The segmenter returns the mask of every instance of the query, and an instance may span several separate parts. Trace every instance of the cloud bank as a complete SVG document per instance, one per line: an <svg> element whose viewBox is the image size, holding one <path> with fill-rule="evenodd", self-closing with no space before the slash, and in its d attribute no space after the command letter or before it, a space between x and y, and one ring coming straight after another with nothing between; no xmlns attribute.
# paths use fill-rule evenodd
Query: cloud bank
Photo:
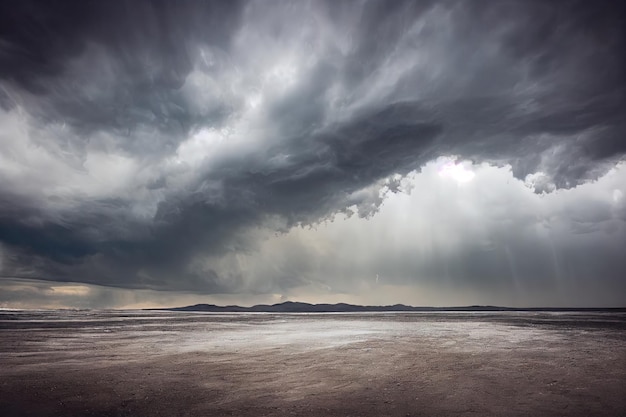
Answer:
<svg viewBox="0 0 626 417"><path fill-rule="evenodd" d="M626 149L624 31L623 10L618 2L553 1L441 1L409 2L147 2L72 2L28 1L0 6L0 213L1 271L4 276L93 284L122 288L206 293L286 293L314 282L349 295L377 273L399 285L439 283L441 291L493 294L553 287L556 281L586 283L566 297L571 301L596 279L599 302L624 283L624 187L610 178L622 178ZM456 191L428 170L451 155L477 176ZM299 229L349 214L341 242ZM386 203L400 204L391 217L380 212ZM323 257L316 249L334 242Z"/></svg>

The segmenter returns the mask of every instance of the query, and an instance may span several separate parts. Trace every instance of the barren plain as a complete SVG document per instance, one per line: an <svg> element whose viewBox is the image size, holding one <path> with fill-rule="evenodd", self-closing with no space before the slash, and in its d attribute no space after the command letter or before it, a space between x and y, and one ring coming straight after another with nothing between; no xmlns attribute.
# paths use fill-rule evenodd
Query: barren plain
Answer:
<svg viewBox="0 0 626 417"><path fill-rule="evenodd" d="M25 311L5 310L0 312L0 408L2 416L409 416L626 416L626 313L485 312L294 314L236 313L232 314L144 311Z"/></svg>

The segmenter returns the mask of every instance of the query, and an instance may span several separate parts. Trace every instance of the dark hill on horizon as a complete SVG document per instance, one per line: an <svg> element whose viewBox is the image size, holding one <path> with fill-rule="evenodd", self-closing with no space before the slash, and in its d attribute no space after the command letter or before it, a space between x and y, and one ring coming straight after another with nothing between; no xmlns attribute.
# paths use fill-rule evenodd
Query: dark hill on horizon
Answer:
<svg viewBox="0 0 626 417"><path fill-rule="evenodd" d="M362 312L433 312L458 311L462 312L475 311L593 311L626 312L626 308L568 308L544 307L522 308L482 305L447 307L417 307L400 304L380 306L365 306L342 303L334 304L315 304L289 301L272 305L261 304L250 307L244 307L235 305L221 306L210 304L199 304L181 307L149 309L146 310L186 311L209 312L257 312L280 313L317 313Z"/></svg>

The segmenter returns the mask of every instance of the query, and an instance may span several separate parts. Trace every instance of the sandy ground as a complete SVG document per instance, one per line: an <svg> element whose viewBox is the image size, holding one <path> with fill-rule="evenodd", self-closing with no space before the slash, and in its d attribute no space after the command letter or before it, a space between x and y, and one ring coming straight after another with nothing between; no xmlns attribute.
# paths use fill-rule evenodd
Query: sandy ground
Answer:
<svg viewBox="0 0 626 417"><path fill-rule="evenodd" d="M0 415L5 416L442 416L626 416L626 314L520 313L393 313L345 314L216 314L157 312L31 312L1 311L0 316Z"/></svg>

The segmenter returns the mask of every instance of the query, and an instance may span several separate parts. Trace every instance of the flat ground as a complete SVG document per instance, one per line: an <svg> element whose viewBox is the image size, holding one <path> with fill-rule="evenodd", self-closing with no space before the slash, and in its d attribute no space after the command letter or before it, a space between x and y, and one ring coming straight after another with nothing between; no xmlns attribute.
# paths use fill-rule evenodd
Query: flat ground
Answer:
<svg viewBox="0 0 626 417"><path fill-rule="evenodd" d="M626 416L626 313L385 313L359 314L220 314L157 312L69 312L65 311L33 312L1 311L0 316L0 415L5 416L340 416Z"/></svg>

